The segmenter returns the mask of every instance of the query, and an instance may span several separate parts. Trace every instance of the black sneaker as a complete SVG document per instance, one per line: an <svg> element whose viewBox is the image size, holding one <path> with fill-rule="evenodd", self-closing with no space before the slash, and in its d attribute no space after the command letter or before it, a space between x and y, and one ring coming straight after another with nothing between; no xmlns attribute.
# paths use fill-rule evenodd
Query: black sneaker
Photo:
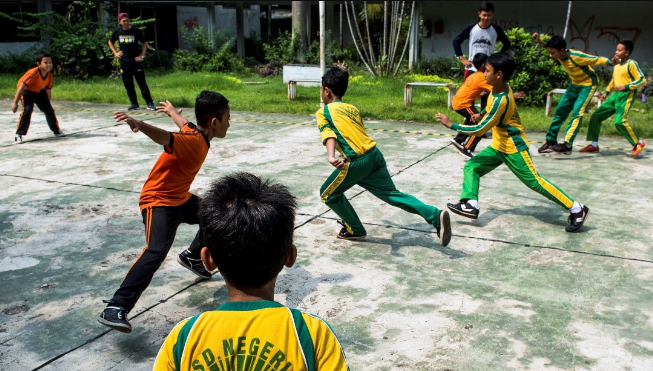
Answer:
<svg viewBox="0 0 653 371"><path fill-rule="evenodd" d="M136 110L139 108L139 105L134 103L132 104L128 107L128 109L129 111Z"/></svg>
<svg viewBox="0 0 653 371"><path fill-rule="evenodd" d="M203 263L201 259L191 258L191 252L187 249L178 255L177 260L179 264L191 271L198 276L203 279L209 279L213 276L206 268Z"/></svg>
<svg viewBox="0 0 653 371"><path fill-rule="evenodd" d="M564 143L560 143L552 146L551 151L555 153L562 154L570 155L572 152L572 146L565 142Z"/></svg>
<svg viewBox="0 0 653 371"><path fill-rule="evenodd" d="M126 333L131 333L132 327L127 318L127 312L124 308L117 306L112 306L110 302L109 304L103 311L98 320L102 324L106 326L121 332Z"/></svg>
<svg viewBox="0 0 653 371"><path fill-rule="evenodd" d="M18 134L16 134L14 139L17 144L21 144L25 143L23 141L22 135Z"/></svg>
<svg viewBox="0 0 653 371"><path fill-rule="evenodd" d="M147 102L147 108L145 109L152 111L156 111L156 108L153 102L149 102L148 104Z"/></svg>
<svg viewBox="0 0 653 371"><path fill-rule="evenodd" d="M553 152L553 146L558 145L556 144L558 143L554 142L547 141L543 146L538 149L538 152L541 153L549 153Z"/></svg>
<svg viewBox="0 0 653 371"><path fill-rule="evenodd" d="M448 203L447 206L453 213L469 218L473 219L477 219L479 213L479 209L472 206L467 202L462 202L454 204Z"/></svg>
<svg viewBox="0 0 653 371"><path fill-rule="evenodd" d="M349 233L345 224L342 220L337 222L343 226L339 233L337 234L337 238L341 239L350 240L361 240L365 239L366 235L366 233L356 235L356 234Z"/></svg>
<svg viewBox="0 0 653 371"><path fill-rule="evenodd" d="M461 155L468 158L468 159L474 157L474 153L466 148L465 149L465 145L466 144L458 142L455 138L451 141L453 145L454 145Z"/></svg>
<svg viewBox="0 0 653 371"><path fill-rule="evenodd" d="M575 213L570 213L568 220L569 225L565 227L565 232L579 232L585 220L589 213L589 209L586 205L581 205L583 209L579 212Z"/></svg>
<svg viewBox="0 0 653 371"><path fill-rule="evenodd" d="M449 214L446 210L442 210L439 217L440 221L440 227L435 229L438 237L439 237L442 246L444 247L448 245L450 241L451 237L451 227Z"/></svg>

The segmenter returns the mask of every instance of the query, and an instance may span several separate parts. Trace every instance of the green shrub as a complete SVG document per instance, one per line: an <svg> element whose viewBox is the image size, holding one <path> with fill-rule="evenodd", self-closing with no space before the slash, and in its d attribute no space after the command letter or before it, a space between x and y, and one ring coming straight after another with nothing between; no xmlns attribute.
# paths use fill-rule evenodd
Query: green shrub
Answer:
<svg viewBox="0 0 653 371"><path fill-rule="evenodd" d="M414 73L429 75L435 75L454 80L461 80L463 76L464 68L462 64L454 57L437 56L429 59L422 59L418 60L413 69Z"/></svg>
<svg viewBox="0 0 653 371"><path fill-rule="evenodd" d="M526 105L542 105L545 101L547 93L554 88L565 88L568 77L564 69L557 61L553 61L548 55L546 48L537 45L532 39L531 35L527 33L521 28L514 28L505 32L511 43L511 51L514 56L517 67L510 82L513 91L525 91L526 97L519 103ZM542 40L547 40L544 34Z"/></svg>
<svg viewBox="0 0 653 371"><path fill-rule="evenodd" d="M291 33L286 30L279 35L279 37L270 44L263 44L263 48L265 52L265 57L266 61L279 65L284 65L293 63L295 61L295 57L298 45L293 39Z"/></svg>
<svg viewBox="0 0 653 371"><path fill-rule="evenodd" d="M223 31L217 31L212 40L201 26L185 32L182 36L186 42L190 45L191 50L178 49L173 52L173 69L177 71L200 72L198 71L219 72L242 72L246 70L244 63L232 50L233 39L229 38L227 32Z"/></svg>
<svg viewBox="0 0 653 371"><path fill-rule="evenodd" d="M27 70L36 66L35 59L35 55L37 51L35 46L21 53L12 53L0 54L0 73L23 73L27 71Z"/></svg>

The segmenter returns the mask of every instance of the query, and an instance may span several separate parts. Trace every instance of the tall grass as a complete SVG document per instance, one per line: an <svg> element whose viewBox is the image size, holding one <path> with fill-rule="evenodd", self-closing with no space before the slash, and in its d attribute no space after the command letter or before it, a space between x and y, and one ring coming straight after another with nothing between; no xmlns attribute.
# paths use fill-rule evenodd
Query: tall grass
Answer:
<svg viewBox="0 0 653 371"><path fill-rule="evenodd" d="M281 77L263 78L253 74L238 75L217 73L148 72L147 81L155 101L169 100L178 107L193 107L196 95L203 90L213 90L221 92L229 99L232 110L237 111L268 112L312 115L319 107L319 87L297 87L297 100L287 101L287 88ZM403 93L404 85L412 78L378 78L362 75L353 77L344 100L358 107L364 119L411 121L437 124L433 116L437 112L443 112L456 122L461 118L458 114L447 109L447 94L445 88L413 87L413 105L404 106ZM96 78L81 80L62 77L56 78L52 94L54 100L77 101L122 104L129 104L121 79ZM636 101L628 117L637 134L646 138L653 138L653 111L650 106ZM544 107L518 107L522 122L528 130L545 131L551 123L551 117L544 117ZM0 98L14 98L17 79L21 76L2 74L0 78ZM602 135L618 135L611 117L602 124ZM581 132L585 132L590 115L586 115ZM140 93L137 86L137 93L140 100Z"/></svg>

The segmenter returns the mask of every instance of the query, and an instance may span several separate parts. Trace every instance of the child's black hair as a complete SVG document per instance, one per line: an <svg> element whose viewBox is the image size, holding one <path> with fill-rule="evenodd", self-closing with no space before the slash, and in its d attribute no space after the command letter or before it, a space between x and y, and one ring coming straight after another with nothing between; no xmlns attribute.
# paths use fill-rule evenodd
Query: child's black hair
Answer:
<svg viewBox="0 0 653 371"><path fill-rule="evenodd" d="M203 196L200 203L199 218L205 244L224 279L234 286L241 288L252 288L261 287L277 277L292 250L296 202L294 197L285 186L262 180L253 174L242 172L226 176L214 182Z"/></svg>
<svg viewBox="0 0 653 371"><path fill-rule="evenodd" d="M552 48L558 50L565 50L566 48L566 42L564 38L556 35L557 36L553 36L543 45L547 48Z"/></svg>
<svg viewBox="0 0 653 371"><path fill-rule="evenodd" d="M485 1L481 3L479 10L479 12L484 11L491 12L489 11L494 12L494 8L493 3Z"/></svg>
<svg viewBox="0 0 653 371"><path fill-rule="evenodd" d="M492 66L495 72L501 71L503 74L503 81L508 82L513 74L516 68L516 64L514 59L510 53L506 52L491 54L487 59L485 63Z"/></svg>
<svg viewBox="0 0 653 371"><path fill-rule="evenodd" d="M229 107L229 101L220 93L213 91L203 91L196 97L195 108L195 115L197 119L197 124L200 126L205 127L209 125L212 118L217 117L220 121Z"/></svg>
<svg viewBox="0 0 653 371"><path fill-rule="evenodd" d="M39 51L36 55L35 58L36 62L40 64L43 58L50 57L51 59L51 55L47 52L43 51Z"/></svg>
<svg viewBox="0 0 653 371"><path fill-rule="evenodd" d="M629 55L632 54L633 48L634 50L634 45L633 41L627 39L623 39L618 42L618 44L622 44L629 53Z"/></svg>
<svg viewBox="0 0 653 371"><path fill-rule="evenodd" d="M482 65L487 62L486 61L488 56L486 54L482 53L478 53L474 55L472 62L474 67L475 67L478 71Z"/></svg>
<svg viewBox="0 0 653 371"><path fill-rule="evenodd" d="M348 72L337 67L333 67L328 71L326 72L322 78L322 86L330 88L334 95L339 97L343 97L347 91L349 75Z"/></svg>

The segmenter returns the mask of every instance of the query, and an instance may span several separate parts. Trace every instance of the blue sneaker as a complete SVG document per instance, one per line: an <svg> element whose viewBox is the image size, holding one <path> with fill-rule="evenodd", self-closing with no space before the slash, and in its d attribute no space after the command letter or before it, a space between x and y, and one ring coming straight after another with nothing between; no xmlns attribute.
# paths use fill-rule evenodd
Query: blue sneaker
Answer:
<svg viewBox="0 0 653 371"><path fill-rule="evenodd" d="M134 104L131 104L128 108L129 111L136 110L140 107L139 106L137 103L132 103Z"/></svg>
<svg viewBox="0 0 653 371"><path fill-rule="evenodd" d="M153 102L148 102L147 105L147 110L156 111L156 108Z"/></svg>

